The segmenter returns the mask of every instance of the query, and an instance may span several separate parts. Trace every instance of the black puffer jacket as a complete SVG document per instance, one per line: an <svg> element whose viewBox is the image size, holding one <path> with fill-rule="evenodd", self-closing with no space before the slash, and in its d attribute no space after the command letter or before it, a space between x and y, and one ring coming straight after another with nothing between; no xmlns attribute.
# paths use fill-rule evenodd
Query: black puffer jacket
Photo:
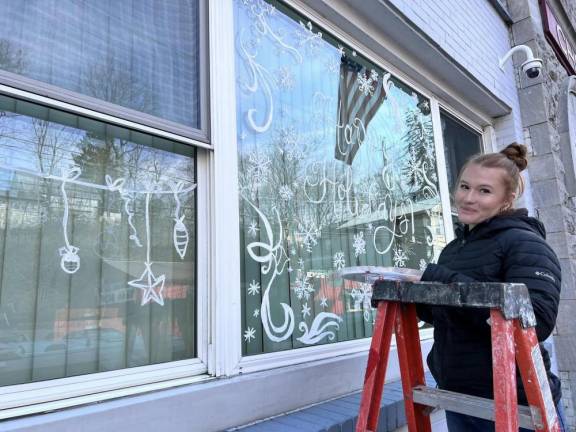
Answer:
<svg viewBox="0 0 576 432"><path fill-rule="evenodd" d="M529 216L524 208L484 221L469 231L467 227L457 229L457 238L448 244L442 252L437 264L429 264L422 277L422 281L434 281L446 283L472 281L525 283L528 289L537 321L536 333L539 341L546 339L554 328L558 309L561 281L561 270L557 257L545 240L545 229L539 221ZM440 388L493 399L490 327L486 321L489 317L489 309L439 307L418 305L419 318L434 325L434 345L428 357L428 365ZM561 396L559 379L551 373L549 355L541 345L542 352L554 399L557 404ZM520 404L528 403L519 378L518 396Z"/></svg>

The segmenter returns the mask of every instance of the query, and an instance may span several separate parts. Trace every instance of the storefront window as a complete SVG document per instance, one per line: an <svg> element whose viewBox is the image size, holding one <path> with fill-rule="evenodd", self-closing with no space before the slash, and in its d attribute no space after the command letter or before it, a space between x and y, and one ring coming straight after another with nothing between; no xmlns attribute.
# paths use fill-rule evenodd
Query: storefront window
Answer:
<svg viewBox="0 0 576 432"><path fill-rule="evenodd" d="M481 152L481 135L465 125L444 111L440 113L446 163L449 189L450 191L454 190L456 179L461 169L470 157Z"/></svg>
<svg viewBox="0 0 576 432"><path fill-rule="evenodd" d="M0 386L32 382L192 358L196 356L196 222L195 199L196 176L194 148L5 96L0 96Z"/></svg>
<svg viewBox="0 0 576 432"><path fill-rule="evenodd" d="M101 1L97 0L59 0L25 1L0 0L0 69L163 119L197 129L205 126L200 124L199 55L199 0L160 1L142 0Z"/></svg>
<svg viewBox="0 0 576 432"><path fill-rule="evenodd" d="M322 29L279 2L256 0L236 0L235 8L238 143L240 183L240 219L243 314L243 354L254 354L367 337L371 335L375 314L370 305L371 285L348 281L340 276L342 269L363 265L423 268L435 258L445 243L429 100Z"/></svg>

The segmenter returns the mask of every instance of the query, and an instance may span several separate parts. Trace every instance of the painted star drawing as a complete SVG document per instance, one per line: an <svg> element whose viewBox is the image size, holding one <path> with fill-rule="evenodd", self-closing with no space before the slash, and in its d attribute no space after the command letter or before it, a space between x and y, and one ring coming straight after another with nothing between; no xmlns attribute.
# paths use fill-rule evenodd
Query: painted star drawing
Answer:
<svg viewBox="0 0 576 432"><path fill-rule="evenodd" d="M152 263L145 262L145 269L140 278L128 282L128 285L142 290L143 292L141 303L142 306L152 301L156 302L157 304L164 305L163 293L165 280L165 275L163 274L158 277L154 275L151 269Z"/></svg>

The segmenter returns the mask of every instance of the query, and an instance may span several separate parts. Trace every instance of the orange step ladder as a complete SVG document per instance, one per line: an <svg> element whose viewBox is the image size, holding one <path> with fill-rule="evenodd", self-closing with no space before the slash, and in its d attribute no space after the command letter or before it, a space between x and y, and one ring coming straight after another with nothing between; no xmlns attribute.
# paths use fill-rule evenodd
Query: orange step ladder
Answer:
<svg viewBox="0 0 576 432"><path fill-rule="evenodd" d="M522 284L496 283L459 283L445 284L426 282L417 283L383 280L374 282L372 300L377 313L367 365L356 432L376 432L392 334L394 330L399 359L408 428L410 432L431 432L430 407L438 408L495 421L496 432L517 432L519 427L549 432L559 431L558 420L535 331L536 321L526 286ZM438 389L425 386L424 371L416 314L416 303L445 306L490 308L494 394L493 400ZM517 405L516 361L520 372L530 408Z"/></svg>

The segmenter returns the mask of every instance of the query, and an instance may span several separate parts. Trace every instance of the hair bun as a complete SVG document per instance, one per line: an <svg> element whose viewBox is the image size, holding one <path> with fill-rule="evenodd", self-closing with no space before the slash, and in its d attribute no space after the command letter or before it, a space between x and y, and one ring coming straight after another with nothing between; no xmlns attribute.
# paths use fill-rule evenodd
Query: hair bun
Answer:
<svg viewBox="0 0 576 432"><path fill-rule="evenodd" d="M504 154L507 158L514 162L520 171L522 171L526 168L528 164L527 155L527 148L524 144L512 143L502 150L500 153Z"/></svg>

